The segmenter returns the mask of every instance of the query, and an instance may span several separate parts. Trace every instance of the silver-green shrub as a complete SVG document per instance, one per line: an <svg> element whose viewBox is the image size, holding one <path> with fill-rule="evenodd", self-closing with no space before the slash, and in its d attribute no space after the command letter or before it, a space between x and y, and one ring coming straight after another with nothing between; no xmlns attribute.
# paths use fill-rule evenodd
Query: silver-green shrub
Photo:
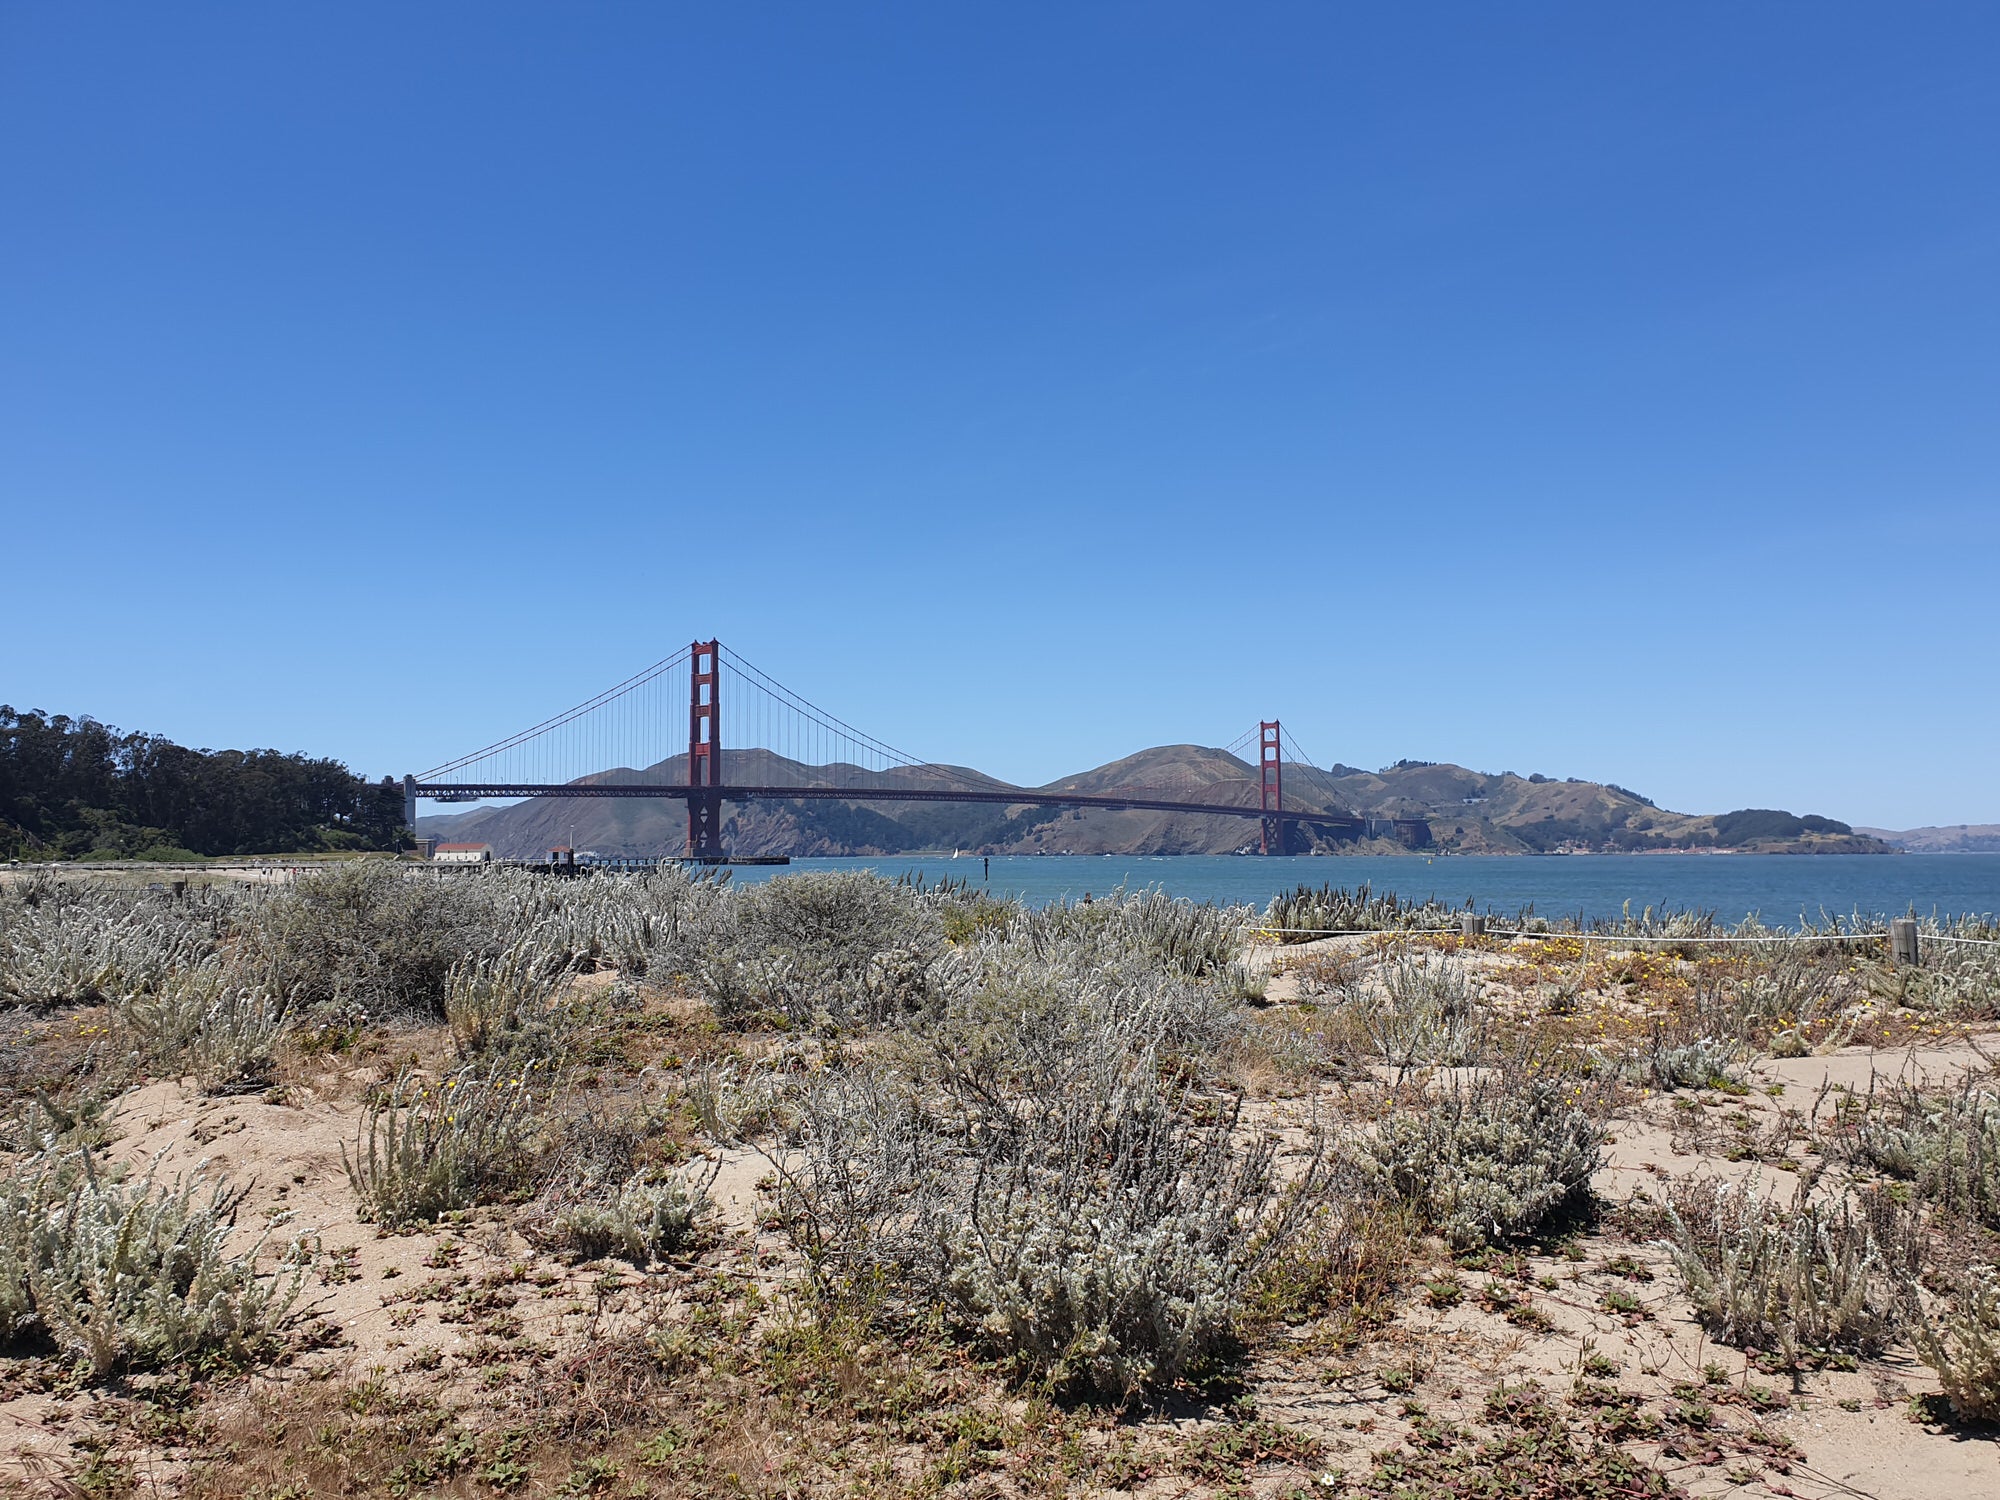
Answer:
<svg viewBox="0 0 2000 1500"><path fill-rule="evenodd" d="M725 894L710 872L692 873L675 864L644 873L596 872L582 878L554 881L523 871L492 872L475 881L471 890L492 909L508 940L532 946L553 967L583 972L608 967L634 977L644 976L656 961L672 958L687 934L698 929Z"/></svg>
<svg viewBox="0 0 2000 1500"><path fill-rule="evenodd" d="M1424 956L1394 960L1377 969L1374 984L1359 988L1347 1011L1372 1052L1384 1059L1401 1076L1413 1068L1471 1065L1484 1054L1492 1023L1463 964Z"/></svg>
<svg viewBox="0 0 2000 1500"><path fill-rule="evenodd" d="M1118 898L1103 938L1110 944L1135 955L1139 962L1183 978L1200 979L1224 974L1241 941L1241 930L1256 914L1248 907L1221 907L1170 897L1154 888Z"/></svg>
<svg viewBox="0 0 2000 1500"><path fill-rule="evenodd" d="M1934 1317L1913 1319L1911 1336L1921 1357L1938 1373L1942 1392L1957 1416L1969 1422L2000 1422L2000 1274L1989 1267L1951 1297Z"/></svg>
<svg viewBox="0 0 2000 1500"><path fill-rule="evenodd" d="M945 947L943 921L935 902L910 886L860 872L827 872L782 877L728 893L683 927L666 962L688 976L726 1019L761 1012L780 1014L795 1025L863 1025L923 1005L928 997L927 967Z"/></svg>
<svg viewBox="0 0 2000 1500"><path fill-rule="evenodd" d="M1377 896L1366 882L1351 891L1328 884L1316 889L1302 884L1291 893L1274 897L1266 911L1266 926L1283 942L1305 942L1322 932L1435 931L1458 928L1462 910L1433 899L1420 903L1404 901L1391 891Z"/></svg>
<svg viewBox="0 0 2000 1500"><path fill-rule="evenodd" d="M365 1217L390 1228L434 1220L445 1212L495 1200L525 1189L535 1161L537 1062L465 1068L442 1080L427 1082L407 1071L365 1104L353 1155L343 1146L343 1162Z"/></svg>
<svg viewBox="0 0 2000 1500"><path fill-rule="evenodd" d="M0 1003L39 1006L89 1004L157 990L175 972L198 965L215 952L230 909L227 902L178 900L158 893L129 891L98 882L43 877L0 892Z"/></svg>
<svg viewBox="0 0 2000 1500"><path fill-rule="evenodd" d="M224 987L204 1013L186 1049L187 1065L203 1092L213 1094L260 1089L270 1081L275 1064L278 1043L285 1026L287 1008L259 986L237 984Z"/></svg>
<svg viewBox="0 0 2000 1500"><path fill-rule="evenodd" d="M1699 1322L1720 1342L1776 1352L1792 1367L1807 1353L1821 1351L1879 1352L1893 1340L1902 1325L1900 1290L1914 1269L1915 1245L1910 1225L1897 1221L1887 1200L1874 1195L1861 1204L1844 1197L1837 1203L1813 1200L1805 1183L1792 1204L1784 1210L1761 1194L1754 1179L1736 1186L1706 1182L1677 1189L1669 1204L1670 1249Z"/></svg>
<svg viewBox="0 0 2000 1500"><path fill-rule="evenodd" d="M1919 950L1922 962L1912 966L1885 967L1872 972L1869 986L1878 998L1893 1005L1943 1017L1992 1020L2000 1017L2000 929L1991 917L1966 916L1943 922L1928 918L1920 923Z"/></svg>
<svg viewBox="0 0 2000 1500"><path fill-rule="evenodd" d="M639 1267L670 1257L694 1244L701 1224L711 1206L704 1190L678 1178L658 1183L628 1183L608 1198L585 1199L563 1206L552 1215L550 1241L577 1261L619 1257Z"/></svg>
<svg viewBox="0 0 2000 1500"><path fill-rule="evenodd" d="M1581 1201L1600 1162L1604 1131L1579 1104L1577 1080L1543 1077L1514 1084L1453 1086L1418 1109L1399 1110L1383 1121L1372 1138L1357 1142L1356 1158L1365 1175L1392 1198L1410 1205L1423 1221L1461 1248L1529 1236L1560 1210Z"/></svg>
<svg viewBox="0 0 2000 1500"><path fill-rule="evenodd" d="M1250 907L1221 907L1170 897L1155 888L1130 894L1120 889L1101 899L1051 903L1041 908L1019 908L1006 928L1008 941L1037 957L1048 961L1110 961L1122 967L1157 970L1192 980L1224 973L1240 945L1242 932L1256 917Z"/></svg>
<svg viewBox="0 0 2000 1500"><path fill-rule="evenodd" d="M818 873L785 877L692 900L649 959L649 973L685 975L725 1019L775 1013L795 1025L840 1029L909 1020L941 1009L952 989L1000 952L1009 963L1064 970L1104 969L1203 980L1227 972L1250 909L1200 905L1149 891L1031 909L1000 901L971 903L956 887L928 888L862 873Z"/></svg>
<svg viewBox="0 0 2000 1500"><path fill-rule="evenodd" d="M1870 1095L1849 1104L1842 1110L1841 1137L1851 1161L1912 1182L1922 1198L1992 1229L2000 1229L2000 1094L1968 1078L1956 1089L1931 1093L1912 1083L1899 1084L1886 1098Z"/></svg>
<svg viewBox="0 0 2000 1500"><path fill-rule="evenodd" d="M114 1005L117 1040L135 1067L174 1074L192 1073L203 1092L214 1094L258 1089L269 1082L288 1008L262 985L250 983L215 959L172 975L155 992L126 995Z"/></svg>
<svg viewBox="0 0 2000 1500"><path fill-rule="evenodd" d="M939 1311L1032 1379L1110 1399L1167 1382L1226 1338L1244 1281L1284 1237L1282 1220L1311 1210L1313 1191L1280 1195L1274 1173L1275 1140L1243 1129L1235 1096L1202 1090L1179 1063L1222 1033L1232 1007L1225 997L1141 959L1131 971L1069 968L1068 961L1096 940L1049 929L986 943L961 959L940 1005L900 1048L884 1048L865 1065L819 1076L796 1100L799 1155L778 1157L785 1222L824 1286L885 1286L911 1311ZM1318 1174L1317 1157L1302 1169L1310 1183Z"/></svg>
<svg viewBox="0 0 2000 1500"><path fill-rule="evenodd" d="M945 1296L964 1322L1019 1363L1057 1386L1115 1399L1171 1379L1219 1344L1233 1323L1240 1288L1260 1259L1254 1231L1269 1228L1275 1140L1264 1134L1245 1144L1230 1140L1240 1120L1237 1101L1208 1124L1191 1119L1191 1098L1134 1080L1134 1092L1069 1099L1067 1107L1026 1121L1020 1138L981 1153L965 1217L947 1227L942 1246Z"/></svg>
<svg viewBox="0 0 2000 1500"><path fill-rule="evenodd" d="M773 1069L765 1064L745 1064L734 1058L692 1060L683 1071L683 1096L705 1136L718 1144L732 1144L770 1128L784 1118L791 1090Z"/></svg>
<svg viewBox="0 0 2000 1500"><path fill-rule="evenodd" d="M414 1014L441 1016L451 970L465 961L497 955L514 937L475 877L453 878L417 875L377 862L354 862L319 872L263 899L243 916L244 940L240 962L300 1010L344 1009L378 1017Z"/></svg>
<svg viewBox="0 0 2000 1500"><path fill-rule="evenodd" d="M103 1146L109 1137L106 1115L111 1095L92 1089L58 1103L45 1089L36 1088L27 1098L16 1099L8 1117L0 1120L0 1148L24 1160L35 1156L80 1163L83 1153Z"/></svg>
<svg viewBox="0 0 2000 1500"><path fill-rule="evenodd" d="M1280 1199L1273 1184L1273 1139L1232 1140L1239 1117L1233 1102L1214 1115L1196 1110L1196 1100L1135 1068L1114 1080L1032 1099L995 1095L980 1102L961 1080L945 1097L970 1115L942 1118L902 1081L870 1074L830 1076L802 1102L804 1160L786 1171L782 1203L792 1231L823 1280L872 1282L884 1275L916 1305L941 1311L1023 1373L1076 1393L1117 1400L1143 1386L1164 1384L1227 1338L1243 1283L1284 1235L1274 1216L1302 1210L1310 1194Z"/></svg>
<svg viewBox="0 0 2000 1500"><path fill-rule="evenodd" d="M1740 1043L1713 1037L1699 1037L1690 1042L1675 1045L1657 1036L1642 1060L1644 1078L1661 1089L1701 1088L1736 1082L1741 1076L1745 1062L1745 1050Z"/></svg>
<svg viewBox="0 0 2000 1500"><path fill-rule="evenodd" d="M525 940L515 942L496 957L466 960L454 966L447 977L443 1015L462 1058L542 1057L556 1051L557 1020L552 1007L560 988L571 977L567 961L558 950L544 950Z"/></svg>
<svg viewBox="0 0 2000 1500"><path fill-rule="evenodd" d="M954 951L938 967L936 1003L912 1028L952 1071L974 1081L989 1076L1003 1086L1032 1087L1051 1078L1067 1078L1080 1063L1148 1055L1174 1064L1199 1065L1242 1028L1245 1016L1233 993L1218 983L1197 981L1154 966L1142 956L1102 944L1095 935L1043 933L999 935Z"/></svg>
<svg viewBox="0 0 2000 1500"><path fill-rule="evenodd" d="M1594 923L1593 930L1615 935L1656 938L1701 938L1731 931L1727 924L1718 921L1713 910L1645 906L1640 914L1635 917L1629 900L1624 903L1619 919Z"/></svg>
<svg viewBox="0 0 2000 1500"><path fill-rule="evenodd" d="M0 1338L37 1330L100 1376L119 1368L158 1367L206 1350L248 1359L263 1350L288 1321L302 1286L301 1271L258 1274L254 1263L270 1229L232 1255L229 1244L242 1191L192 1178L162 1186L150 1175L131 1185L108 1181L84 1158L73 1162L42 1155L17 1167L0 1188Z"/></svg>

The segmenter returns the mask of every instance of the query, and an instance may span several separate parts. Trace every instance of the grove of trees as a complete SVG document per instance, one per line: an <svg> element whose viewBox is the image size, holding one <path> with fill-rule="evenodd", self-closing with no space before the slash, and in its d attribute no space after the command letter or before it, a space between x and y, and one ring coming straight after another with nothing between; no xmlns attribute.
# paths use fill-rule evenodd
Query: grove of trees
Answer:
<svg viewBox="0 0 2000 1500"><path fill-rule="evenodd" d="M0 856L20 859L165 858L397 848L405 837L401 791L389 778L371 784L335 760L269 750L195 750L156 735L123 732L90 718L20 711L0 704Z"/></svg>

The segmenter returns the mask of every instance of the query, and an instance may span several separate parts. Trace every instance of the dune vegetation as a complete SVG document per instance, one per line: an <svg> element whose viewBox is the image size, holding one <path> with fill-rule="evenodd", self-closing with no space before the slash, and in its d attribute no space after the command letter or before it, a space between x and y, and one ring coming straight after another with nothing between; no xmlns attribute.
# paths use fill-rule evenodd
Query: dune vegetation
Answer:
<svg viewBox="0 0 2000 1500"><path fill-rule="evenodd" d="M1040 909L862 874L800 874L746 887L678 869L573 878L351 863L279 887L217 886L177 894L38 872L0 889L0 1411L17 1493L227 1495L1602 1495L1978 1493L2000 1407L2000 1082L1987 1052L2000 1008L2000 932L1928 923L1920 966L1892 966L1878 923L1788 933L1652 911L1581 933L1524 914L1469 937L1454 912L1362 891L1303 890L1258 913L1134 893Z"/></svg>

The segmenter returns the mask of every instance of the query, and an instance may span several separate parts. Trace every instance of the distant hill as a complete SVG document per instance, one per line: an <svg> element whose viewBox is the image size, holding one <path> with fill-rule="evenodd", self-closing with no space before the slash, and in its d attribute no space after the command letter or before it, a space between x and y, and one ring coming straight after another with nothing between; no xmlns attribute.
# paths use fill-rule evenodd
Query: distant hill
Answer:
<svg viewBox="0 0 2000 1500"><path fill-rule="evenodd" d="M1899 831L1871 828L1856 828L1855 833L1872 837L1892 846L1909 852L1950 853L2000 852L2000 824L1973 825L1964 824L1924 827Z"/></svg>
<svg viewBox="0 0 2000 1500"><path fill-rule="evenodd" d="M1891 847L1830 818L1766 809L1746 809L1723 814L1691 815L1660 808L1643 795L1617 785L1531 775L1479 773L1456 765L1404 761L1374 773L1338 766L1322 775L1333 795L1368 815L1426 816L1439 846L1471 853L1635 852L1693 849L1797 853L1888 853Z"/></svg>
<svg viewBox="0 0 2000 1500"><path fill-rule="evenodd" d="M1701 848L1764 852L1893 852L1889 845L1827 818L1758 808L1717 815L1675 814L1617 785L1477 772L1455 765L1404 761L1376 772L1286 764L1286 806L1351 813L1383 823L1402 816L1427 819L1437 848L1465 853L1534 853ZM998 854L1038 853L1223 854L1256 847L1257 825L1250 820L1159 811L1049 808L1024 805L871 802L859 796L851 801L776 801L725 805L724 842L735 854L860 855L952 850ZM502 858L533 858L560 844L610 857L677 853L685 843L686 814L679 801L538 799L515 805L419 818L422 837L492 843ZM1256 767L1219 749L1174 744L1153 748L1031 790L1138 794L1256 807L1259 799ZM963 767L926 767L871 773L852 767L810 767L764 750L729 751L728 778L741 784L926 786L1007 789L1010 784ZM1406 852L1386 836L1340 841L1299 828L1296 852ZM684 755L641 770L620 767L585 780L683 784Z"/></svg>

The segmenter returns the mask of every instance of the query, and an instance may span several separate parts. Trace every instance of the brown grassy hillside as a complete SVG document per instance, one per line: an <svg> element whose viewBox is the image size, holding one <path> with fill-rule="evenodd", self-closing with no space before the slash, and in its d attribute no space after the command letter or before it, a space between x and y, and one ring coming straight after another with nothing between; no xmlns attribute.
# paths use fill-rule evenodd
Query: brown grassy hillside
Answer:
<svg viewBox="0 0 2000 1500"><path fill-rule="evenodd" d="M1566 849L1716 847L1785 852L1886 852L1887 846L1834 825L1773 836L1759 824L1731 833L1728 816L1673 813L1618 785L1474 771L1457 765L1404 761L1373 773L1339 765L1328 771L1290 763L1285 771L1287 806L1349 812L1371 818L1419 817L1429 820L1437 847L1467 853L1543 853ZM956 849L988 854L1225 854L1257 846L1258 826L1248 820L1151 811L877 802L767 802L728 806L724 843L737 854L860 855ZM685 813L678 802L551 800L420 820L427 836L491 841L503 858L533 858L560 844L615 857L677 852L685 841ZM1152 748L1034 789L1137 795L1256 807L1258 774L1250 763L1217 748L1173 744ZM967 768L941 766L868 773L854 767L810 767L761 750L729 752L727 779L740 784L820 784L1004 788L1009 784ZM1301 830L1298 852L1402 852L1387 837L1342 843ZM686 779L684 756L642 770L618 768L593 779L679 783Z"/></svg>

